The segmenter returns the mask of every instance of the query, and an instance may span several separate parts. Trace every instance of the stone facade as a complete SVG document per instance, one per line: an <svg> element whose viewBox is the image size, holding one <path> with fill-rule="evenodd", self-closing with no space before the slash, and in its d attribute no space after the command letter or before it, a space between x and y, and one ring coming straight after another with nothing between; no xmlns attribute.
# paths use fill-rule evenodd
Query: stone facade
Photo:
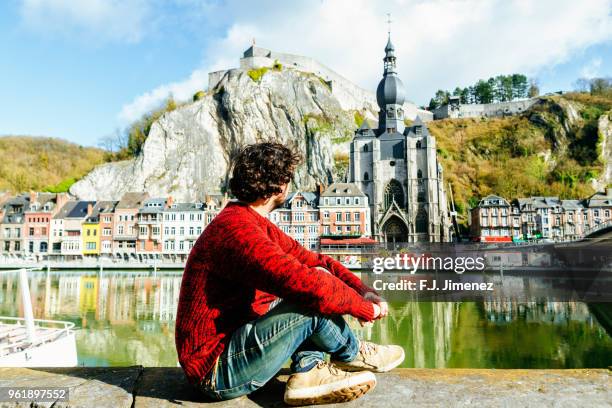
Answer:
<svg viewBox="0 0 612 408"><path fill-rule="evenodd" d="M384 76L377 88L377 101L379 108L379 120L377 126L370 126L367 119L356 132L350 147L349 181L357 184L367 197L370 204L372 220L372 234L378 241L391 242L447 242L451 240L451 227L443 178L443 169L437 158L436 141L418 116L410 128L405 126L405 112L403 108L405 97L404 87L396 72L394 48L389 38L384 59Z"/></svg>
<svg viewBox="0 0 612 408"><path fill-rule="evenodd" d="M435 120L450 118L469 118L492 117L501 117L519 114L527 110L537 102L538 98L531 98L522 100L484 104L460 104L458 96L451 96L448 104L443 105L437 108L432 112Z"/></svg>

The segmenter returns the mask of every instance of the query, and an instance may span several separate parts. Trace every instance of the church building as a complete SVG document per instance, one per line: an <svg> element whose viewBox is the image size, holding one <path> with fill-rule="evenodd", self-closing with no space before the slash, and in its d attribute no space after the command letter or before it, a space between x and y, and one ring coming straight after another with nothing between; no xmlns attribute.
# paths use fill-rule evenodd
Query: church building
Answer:
<svg viewBox="0 0 612 408"><path fill-rule="evenodd" d="M376 94L379 109L379 118L377 126L371 126L366 119L355 133L350 149L349 181L357 184L367 196L370 204L372 221L372 236L380 242L449 242L451 238L451 225L444 185L442 165L438 162L435 138L430 134L427 127L418 116L410 126L406 126L404 119L405 88L396 71L395 49L389 37L385 50L383 77L378 86Z"/></svg>

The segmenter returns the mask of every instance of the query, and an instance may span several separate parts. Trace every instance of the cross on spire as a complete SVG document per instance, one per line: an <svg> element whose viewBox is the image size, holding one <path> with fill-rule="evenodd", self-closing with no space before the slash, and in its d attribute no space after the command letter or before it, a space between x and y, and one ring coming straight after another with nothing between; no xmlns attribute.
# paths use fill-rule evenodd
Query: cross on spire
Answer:
<svg viewBox="0 0 612 408"><path fill-rule="evenodd" d="M391 27L391 23L393 22L391 19L391 13L387 13L387 18L388 30L388 34L390 38Z"/></svg>

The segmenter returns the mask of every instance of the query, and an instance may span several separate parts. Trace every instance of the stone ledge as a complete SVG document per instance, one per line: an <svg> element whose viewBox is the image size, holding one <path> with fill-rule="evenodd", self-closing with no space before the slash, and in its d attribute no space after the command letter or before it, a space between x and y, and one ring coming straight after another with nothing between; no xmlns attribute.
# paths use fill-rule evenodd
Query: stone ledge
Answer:
<svg viewBox="0 0 612 408"><path fill-rule="evenodd" d="M389 373L377 374L378 384L374 390L364 397L343 406L367 407L454 406L584 406L597 407L610 406L612 399L612 371L604 369L529 370L525 369L397 369ZM248 396L225 402L209 402L199 395L186 381L181 368L167 367L153 368L133 367L87 367L65 368L0 368L0 386L31 387L70 387L70 401L50 403L16 403L0 402L0 407L110 407L114 408L131 407L201 407L205 406L220 407L281 407L287 372L283 371L262 389Z"/></svg>

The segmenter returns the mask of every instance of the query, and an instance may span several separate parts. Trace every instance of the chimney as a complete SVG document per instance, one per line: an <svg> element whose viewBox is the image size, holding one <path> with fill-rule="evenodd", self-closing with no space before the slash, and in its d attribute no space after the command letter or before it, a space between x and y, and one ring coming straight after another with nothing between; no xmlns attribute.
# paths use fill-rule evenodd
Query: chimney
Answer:
<svg viewBox="0 0 612 408"><path fill-rule="evenodd" d="M171 207L174 202L173 198L172 196L168 196L168 197L166 201L166 206L167 208Z"/></svg>
<svg viewBox="0 0 612 408"><path fill-rule="evenodd" d="M29 201L30 205L36 201L37 193L32 191L30 191L29 194Z"/></svg>
<svg viewBox="0 0 612 408"><path fill-rule="evenodd" d="M92 214L93 210L93 206L92 202L89 202L87 206L87 217L88 217Z"/></svg>
<svg viewBox="0 0 612 408"><path fill-rule="evenodd" d="M69 199L68 194L64 193L57 193L56 196L56 204L53 212L56 213L62 208Z"/></svg>

